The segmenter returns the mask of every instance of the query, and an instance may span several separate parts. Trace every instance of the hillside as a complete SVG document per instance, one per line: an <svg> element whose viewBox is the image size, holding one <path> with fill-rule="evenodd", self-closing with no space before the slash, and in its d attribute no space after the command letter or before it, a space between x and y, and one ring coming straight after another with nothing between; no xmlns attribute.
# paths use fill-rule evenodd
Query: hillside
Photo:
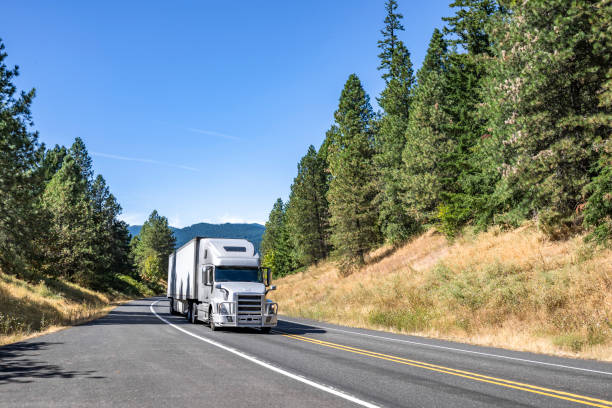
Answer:
<svg viewBox="0 0 612 408"><path fill-rule="evenodd" d="M431 230L395 251L384 247L372 253L367 266L343 279L333 262L323 262L304 271L276 280L278 289L274 296L283 314L361 327L408 333L513 349L612 361L612 251L587 245L580 236L566 241L550 241L531 224L510 232L495 230L477 235L464 235L451 244L442 236Z"/></svg>
<svg viewBox="0 0 612 408"><path fill-rule="evenodd" d="M176 247L178 248L196 236L200 236L214 238L243 238L248 240L254 244L256 251L258 251L260 246L265 227L263 225L254 223L248 224L237 224L227 223L221 224L200 223L182 228L171 227L176 239ZM127 228L132 236L138 235L142 226L140 225L134 225Z"/></svg>
<svg viewBox="0 0 612 408"><path fill-rule="evenodd" d="M42 278L36 283L26 281L0 271L0 345L16 342L26 338L61 329L65 327L86 322L102 316L119 303L125 300L153 295L160 290L150 288L129 276L119 274L115 275L114 289L104 292L95 291L59 278Z"/></svg>

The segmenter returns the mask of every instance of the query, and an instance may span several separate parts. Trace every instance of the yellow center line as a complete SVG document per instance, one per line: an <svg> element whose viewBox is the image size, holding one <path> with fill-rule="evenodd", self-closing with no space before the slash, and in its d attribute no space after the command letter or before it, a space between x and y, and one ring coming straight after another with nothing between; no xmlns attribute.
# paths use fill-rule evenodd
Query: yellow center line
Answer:
<svg viewBox="0 0 612 408"><path fill-rule="evenodd" d="M303 339L323 345L328 345L340 347L348 350L345 351L350 351L352 350L367 353L374 356L380 356L394 359L421 365L455 372L497 381L500 381L520 386L532 388L544 391L553 392L559 394L578 397L580 398L607 404L612 404L611 402L569 393L542 387L488 376L468 371L460 370L428 363L380 353L375 352L338 344L291 334L289 337L293 336L301 340Z"/></svg>
<svg viewBox="0 0 612 408"><path fill-rule="evenodd" d="M461 377L478 381L551 397L579 403L586 405L604 408L608 408L612 407L612 401L603 400L556 390L523 383L488 376L472 372L454 369L452 368L404 358L375 352L371 351L329 342L292 334L282 334L286 337L322 346L341 350L380 359L421 368L429 370Z"/></svg>

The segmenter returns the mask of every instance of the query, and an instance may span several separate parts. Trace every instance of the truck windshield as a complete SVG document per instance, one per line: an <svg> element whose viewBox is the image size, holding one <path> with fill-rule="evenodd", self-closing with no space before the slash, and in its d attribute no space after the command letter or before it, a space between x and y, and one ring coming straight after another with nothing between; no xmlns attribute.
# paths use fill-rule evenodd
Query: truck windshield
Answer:
<svg viewBox="0 0 612 408"><path fill-rule="evenodd" d="M215 282L257 282L261 283L263 282L261 270L258 268L217 267L216 267L215 272Z"/></svg>

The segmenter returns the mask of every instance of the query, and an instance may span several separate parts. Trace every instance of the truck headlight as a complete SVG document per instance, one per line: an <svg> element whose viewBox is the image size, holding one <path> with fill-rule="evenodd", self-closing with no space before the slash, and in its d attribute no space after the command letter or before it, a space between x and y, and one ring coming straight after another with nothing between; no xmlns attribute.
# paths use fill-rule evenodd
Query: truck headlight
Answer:
<svg viewBox="0 0 612 408"><path fill-rule="evenodd" d="M222 302L218 304L218 313L221 315L228 315L232 314L232 304L229 302Z"/></svg>
<svg viewBox="0 0 612 408"><path fill-rule="evenodd" d="M268 303L267 306L267 314L272 315L277 314L278 305L275 303Z"/></svg>

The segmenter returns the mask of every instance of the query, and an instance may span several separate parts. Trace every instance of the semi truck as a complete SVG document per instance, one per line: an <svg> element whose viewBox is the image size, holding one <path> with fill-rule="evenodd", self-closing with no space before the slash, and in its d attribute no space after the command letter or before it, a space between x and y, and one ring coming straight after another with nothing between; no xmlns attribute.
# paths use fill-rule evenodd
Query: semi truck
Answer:
<svg viewBox="0 0 612 408"><path fill-rule="evenodd" d="M169 256L167 297L170 305L170 314L184 314L191 323L203 322L208 325L212 331L225 327L243 327L258 328L265 333L269 332L277 323L278 304L266 298L268 292L277 289L271 282L271 269L260 266L260 258L252 243L244 239L227 239L196 237L191 240L175 251Z"/></svg>

